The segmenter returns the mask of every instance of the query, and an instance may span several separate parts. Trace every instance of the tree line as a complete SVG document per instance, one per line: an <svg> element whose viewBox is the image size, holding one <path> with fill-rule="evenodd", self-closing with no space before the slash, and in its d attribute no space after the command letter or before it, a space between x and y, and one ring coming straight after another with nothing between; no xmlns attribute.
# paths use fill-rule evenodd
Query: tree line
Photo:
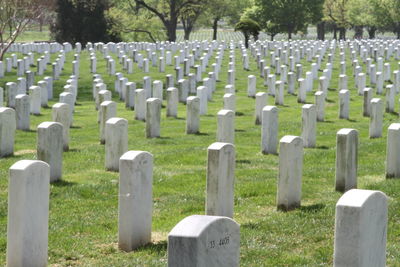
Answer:
<svg viewBox="0 0 400 267"><path fill-rule="evenodd" d="M0 60L7 49L26 28L30 23L49 24L53 40L60 42L79 42L84 43L101 41L105 42L112 41L117 42L122 40L155 42L164 40L177 41L177 29L182 29L184 33L184 39L189 40L191 32L201 28L212 28L212 34L211 38L215 40L221 23L244 33L246 43L252 37L257 40L259 31L269 35L272 41L277 34L287 34L287 38L291 39L294 34L306 34L311 25L317 28L317 38L323 40L327 32L332 32L335 39L346 39L347 30L353 29L354 38L375 38L376 32L393 32L400 39L400 0L394 0L0 0ZM364 31L368 32L368 36L363 36Z"/></svg>

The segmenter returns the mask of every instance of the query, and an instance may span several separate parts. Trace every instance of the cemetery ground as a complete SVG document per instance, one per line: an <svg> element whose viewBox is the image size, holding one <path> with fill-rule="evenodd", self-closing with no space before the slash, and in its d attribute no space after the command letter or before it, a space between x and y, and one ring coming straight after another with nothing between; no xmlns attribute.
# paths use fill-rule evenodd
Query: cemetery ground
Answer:
<svg viewBox="0 0 400 267"><path fill-rule="evenodd" d="M129 123L129 150L144 150L154 155L152 243L127 254L118 249L118 173L106 171L104 167L104 145L99 144L99 128L95 106L92 96L92 75L89 71L88 51L83 51L81 55L78 102L74 116L74 124L70 132L70 150L63 153L63 180L51 184L49 226L49 263L53 266L165 266L167 261L167 235L178 222L189 215L205 213L207 147L216 141L217 112L223 108L223 98L227 77L229 52L225 51L220 77L213 99L208 105L208 115L201 116L200 133L195 135L185 135L186 106L179 103L178 118L167 118L163 107L161 123L161 138L145 138L145 122L134 120L134 111L126 109L114 89L114 76L108 76L102 55L98 52L98 69L118 105L117 116L127 119ZM235 175L234 220L240 224L240 266L323 266L332 265L334 236L335 204L343 193L335 192L335 172L336 132L343 128L353 128L359 130L358 171L358 188L383 191L389 198L389 216L387 242L387 266L400 266L400 179L385 179L386 143L387 127L394 122L399 122L399 115L395 113L384 113L383 138L369 139L369 119L362 116L362 96L357 95L352 74L350 55L346 55L350 95L350 120L338 119L339 48L336 52L333 71L325 112L325 122L317 122L317 148L304 148L301 208L288 212L276 211L278 164L278 155L264 155L260 152L261 126L254 123L255 99L247 97L247 75L254 74L257 78L257 92L267 92L254 60L250 57L250 71L243 70L240 53L236 48L236 107L235 130L236 166ZM21 159L36 159L36 126L45 121L51 121L51 106L58 101L58 97L71 73L74 51L67 54L66 64L60 79L54 83L54 98L39 116L31 116L31 130L27 132L17 130L14 156L0 159L0 264L5 265L6 247L8 172L11 165ZM297 103L297 96L287 94L285 88L285 106L279 106L279 138L288 135L301 136L301 104ZM176 74L172 66L166 66L166 73L159 73L157 67L150 67L150 73L143 73L135 63L133 75L123 74L141 89L144 76L151 76L153 80L165 81L165 74ZM18 80L14 69L0 83L3 88L6 82ZM303 73L310 70L310 63L303 59ZM314 93L307 93L307 103L314 103ZM391 69L396 70L399 64L391 57ZM268 105L274 105L274 97L268 96ZM44 76L52 76L50 66ZM121 65L116 63L117 72L122 71ZM400 108L397 96L396 111ZM314 82L314 91L318 86L318 81ZM320 66L325 66L327 57ZM36 82L42 78L36 77Z"/></svg>

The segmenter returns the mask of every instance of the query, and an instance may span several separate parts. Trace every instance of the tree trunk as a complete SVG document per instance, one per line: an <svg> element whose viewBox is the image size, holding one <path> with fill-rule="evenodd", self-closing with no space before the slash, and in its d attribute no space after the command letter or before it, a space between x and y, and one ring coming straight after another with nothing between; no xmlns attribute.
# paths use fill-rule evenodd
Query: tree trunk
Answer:
<svg viewBox="0 0 400 267"><path fill-rule="evenodd" d="M218 24L219 18L214 18L213 24L212 28L213 26L213 40L217 40L217 36Z"/></svg>
<svg viewBox="0 0 400 267"><path fill-rule="evenodd" d="M325 22L323 21L317 24L317 39L320 40L325 40Z"/></svg>
<svg viewBox="0 0 400 267"><path fill-rule="evenodd" d="M249 36L246 34L244 34L245 42L245 46L247 50L249 46L248 44L249 40Z"/></svg>
<svg viewBox="0 0 400 267"><path fill-rule="evenodd" d="M288 32L288 40L291 40L292 38L292 32L290 29Z"/></svg>
<svg viewBox="0 0 400 267"><path fill-rule="evenodd" d="M276 35L272 34L270 36L270 40L273 41L274 41L274 36Z"/></svg>
<svg viewBox="0 0 400 267"><path fill-rule="evenodd" d="M377 30L376 27L372 26L373 27L369 27L368 30L369 39L373 39L375 38L376 30Z"/></svg>
<svg viewBox="0 0 400 267"><path fill-rule="evenodd" d="M173 42L177 41L176 40L176 32L177 24L177 20L175 20L175 24L173 20L172 20L167 24L165 26L167 30L167 35L168 41Z"/></svg>
<svg viewBox="0 0 400 267"><path fill-rule="evenodd" d="M333 35L334 40L337 40L337 30L336 27L333 31L334 37Z"/></svg>
<svg viewBox="0 0 400 267"><path fill-rule="evenodd" d="M189 28L185 28L184 31L184 40L188 41L191 33L191 29Z"/></svg>
<svg viewBox="0 0 400 267"><path fill-rule="evenodd" d="M362 39L363 35L363 27L361 26L355 26L354 29L355 33L354 38L357 39Z"/></svg>
<svg viewBox="0 0 400 267"><path fill-rule="evenodd" d="M341 40L345 40L346 38L346 29L344 27L340 27L342 28L339 28L339 39Z"/></svg>

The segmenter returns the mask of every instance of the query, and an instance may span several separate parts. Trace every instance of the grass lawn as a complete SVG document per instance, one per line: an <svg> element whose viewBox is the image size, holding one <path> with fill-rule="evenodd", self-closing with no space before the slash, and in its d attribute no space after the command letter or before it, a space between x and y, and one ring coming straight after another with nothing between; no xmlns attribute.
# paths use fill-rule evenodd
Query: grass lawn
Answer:
<svg viewBox="0 0 400 267"><path fill-rule="evenodd" d="M222 69L216 91L208 107L208 115L201 117L200 127L201 135L185 135L186 105L179 104L178 119L166 118L165 108L162 109L161 138L145 139L145 123L134 120L134 111L126 110L114 89L114 77L106 75L106 66L102 56L98 53L98 69L118 105L117 116L129 120L129 149L148 151L154 155L153 198L154 202L152 243L131 253L120 252L117 245L118 189L118 173L104 171L104 146L99 144L99 127L92 97L92 76L89 72L88 52L82 52L79 85L79 93L71 136L70 151L63 154L63 181L51 184L49 230L49 264L53 266L167 266L167 234L182 219L193 214L204 214L205 202L207 147L216 141L216 114L223 106L223 96L226 83L229 50L226 50ZM383 137L375 139L368 138L369 118L362 117L362 97L357 95L352 74L349 50L347 50L347 72L351 97L349 120L338 119L338 101L339 49L336 50L333 74L326 106L326 121L317 123L317 149L304 149L301 208L290 212L278 212L275 205L278 168L278 155L263 155L260 151L261 127L254 124L255 100L247 97L247 75L256 74L258 91L267 91L252 59L249 72L242 69L240 51L236 49L236 64L237 114L235 121L236 170L234 219L241 225L241 266L332 266L334 230L335 204L342 194L334 191L336 132L342 128L354 128L359 131L358 188L380 190L389 195L389 217L387 251L387 266L400 266L400 180L385 178L386 137L388 125L399 121L398 114L385 113ZM20 159L36 159L36 128L39 123L51 120L51 108L43 109L41 116L31 116L31 132L16 131L15 156L0 160L0 265L5 265L7 217L8 168ZM301 107L296 96L285 94L285 106L279 106L279 137L301 134ZM166 74L176 74L170 65L164 74L151 66L151 73L145 74L135 66L133 75L123 74L141 88L143 77L147 75L164 82ZM72 70L73 53L69 53L61 79L55 82L55 96L59 96ZM7 81L16 81L16 69L0 80L1 88ZM310 63L303 61L303 73L311 69ZM307 95L307 103L314 103L314 97L311 93ZM398 68L397 62L392 58L392 71ZM274 99L269 95L268 104L273 105ZM51 75L51 65L45 75ZM121 66L117 63L117 70L122 71ZM50 106L58 101L54 98ZM398 101L395 110L399 110Z"/></svg>

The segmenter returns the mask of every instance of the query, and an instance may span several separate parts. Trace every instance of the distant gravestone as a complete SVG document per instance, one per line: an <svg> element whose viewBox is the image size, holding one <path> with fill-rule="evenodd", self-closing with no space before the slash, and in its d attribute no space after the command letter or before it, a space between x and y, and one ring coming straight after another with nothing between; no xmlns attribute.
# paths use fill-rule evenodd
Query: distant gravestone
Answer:
<svg viewBox="0 0 400 267"><path fill-rule="evenodd" d="M344 89L343 89L339 91L339 118L342 119L349 119L349 110L350 98L350 94L348 90Z"/></svg>
<svg viewBox="0 0 400 267"><path fill-rule="evenodd" d="M365 88L363 91L363 116L365 117L369 117L371 112L371 104L372 96L373 92L371 88Z"/></svg>
<svg viewBox="0 0 400 267"><path fill-rule="evenodd" d="M255 123L256 125L260 125L261 124L261 120L262 110L267 104L268 97L267 93L263 92L259 92L256 94L255 103Z"/></svg>
<svg viewBox="0 0 400 267"><path fill-rule="evenodd" d="M48 254L48 225L49 215L50 175L50 169L49 165L42 161L32 160L21 160L12 165L9 170L10 176L9 180L8 201L7 244L7 267L18 266L47 266Z"/></svg>
<svg viewBox="0 0 400 267"><path fill-rule="evenodd" d="M302 134L301 136L303 140L304 146L308 148L312 148L316 146L316 110L315 105L311 104L307 104L302 106Z"/></svg>
<svg viewBox="0 0 400 267"><path fill-rule="evenodd" d="M135 92L135 100L134 98L135 104L135 119L138 120L145 121L146 117L146 91L143 89L137 89Z"/></svg>
<svg viewBox="0 0 400 267"><path fill-rule="evenodd" d="M208 105L207 94L207 88L203 86L199 86L198 88L197 86L197 96L199 97L200 101L200 115L204 115L207 114Z"/></svg>
<svg viewBox="0 0 400 267"><path fill-rule="evenodd" d="M57 103L52 106L52 119L53 121L61 123L63 126L63 132L62 136L63 142L63 150L68 152L69 148L69 130L71 123L71 117L70 108L68 104L62 103Z"/></svg>
<svg viewBox="0 0 400 267"><path fill-rule="evenodd" d="M324 121L325 115L325 95L323 91L318 91L314 94L315 96L315 101L317 117L317 121L322 122L320 121Z"/></svg>
<svg viewBox="0 0 400 267"><path fill-rule="evenodd" d="M146 136L147 138L151 138L160 137L161 117L161 112L162 100L158 98L148 98L146 102Z"/></svg>
<svg viewBox="0 0 400 267"><path fill-rule="evenodd" d="M178 104L179 100L178 89L173 87L171 87L167 89L167 105L166 116L168 117L172 117L177 118L177 114Z"/></svg>
<svg viewBox="0 0 400 267"><path fill-rule="evenodd" d="M41 88L38 86L32 86L29 88L30 106L30 110L31 114L35 115L39 115L41 111Z"/></svg>
<svg viewBox="0 0 400 267"><path fill-rule="evenodd" d="M125 119L114 117L106 120L105 135L105 166L107 170L112 171L119 171L119 160L122 155L128 150L128 121Z"/></svg>
<svg viewBox="0 0 400 267"><path fill-rule="evenodd" d="M295 136L288 136L283 137L280 141L279 162L278 188L277 197L277 206L278 210L288 211L300 207L301 199L302 176L303 160L303 142L302 138Z"/></svg>
<svg viewBox="0 0 400 267"><path fill-rule="evenodd" d="M179 222L171 231L168 236L168 267L238 267L240 256L240 226L230 218L217 216L192 215Z"/></svg>
<svg viewBox="0 0 400 267"><path fill-rule="evenodd" d="M17 129L27 131L30 129L30 100L28 95L24 94L20 94L15 97L16 104L15 102L16 121L16 125Z"/></svg>
<svg viewBox="0 0 400 267"><path fill-rule="evenodd" d="M235 112L236 108L236 97L235 95L230 93L226 93L225 95L224 93L223 99L224 105L224 109L231 110Z"/></svg>
<svg viewBox="0 0 400 267"><path fill-rule="evenodd" d="M336 149L336 185L335 187L337 191L344 192L357 187L357 174L358 152L358 131L354 129L343 128L337 132Z"/></svg>
<svg viewBox="0 0 400 267"><path fill-rule="evenodd" d="M277 154L278 138L278 111L277 107L273 106L265 106L262 110L262 116L261 139L261 150L263 154Z"/></svg>
<svg viewBox="0 0 400 267"><path fill-rule="evenodd" d="M5 87L7 107L14 108L15 108L15 98L18 92L17 85L16 83L12 82L7 82L5 85Z"/></svg>
<svg viewBox="0 0 400 267"><path fill-rule="evenodd" d="M50 182L56 181L61 179L62 175L63 143L63 124L56 122L43 122L38 125L37 132L37 159L45 162L50 165Z"/></svg>
<svg viewBox="0 0 400 267"><path fill-rule="evenodd" d="M229 110L220 110L217 115L217 142L224 142L233 144L234 142L234 123L235 115L233 111Z"/></svg>
<svg viewBox="0 0 400 267"><path fill-rule="evenodd" d="M121 156L119 160L119 170L120 174L119 183L119 213L118 240L119 248L127 252L131 251L141 246L151 242L151 232L153 204L152 193L153 169L153 157L150 153L142 151L128 151Z"/></svg>
<svg viewBox="0 0 400 267"><path fill-rule="evenodd" d="M105 101L100 104L101 118L100 116L100 142L101 144L105 144L105 130L106 122L111 118L116 117L117 109L117 105L115 102L111 101Z"/></svg>
<svg viewBox="0 0 400 267"><path fill-rule="evenodd" d="M378 138L382 136L383 114L383 107L381 99L377 98L373 98L370 103L371 103L370 125L369 130L369 134L370 138Z"/></svg>
<svg viewBox="0 0 400 267"><path fill-rule="evenodd" d="M388 214L387 203L387 197L384 193L377 191L354 189L346 192L339 200L336 205L335 228L334 255L334 267L344 266L361 267L386 267L386 243Z"/></svg>
<svg viewBox="0 0 400 267"><path fill-rule="evenodd" d="M386 167L386 177L389 178L400 178L400 123L393 123L389 126L388 131L387 144Z"/></svg>
<svg viewBox="0 0 400 267"><path fill-rule="evenodd" d="M224 216L233 218L234 198L235 162L235 149L233 144L217 142L208 147L207 183L206 212L207 215L211 215Z"/></svg>
<svg viewBox="0 0 400 267"><path fill-rule="evenodd" d="M14 110L10 108L2 107L0 109L0 158L13 155L14 151L14 145L16 126L16 115Z"/></svg>
<svg viewBox="0 0 400 267"><path fill-rule="evenodd" d="M248 97L255 97L256 91L256 77L253 75L249 75L248 78L248 86L247 93Z"/></svg>
<svg viewBox="0 0 400 267"><path fill-rule="evenodd" d="M186 107L187 105L186 125L186 133L189 134L195 134L199 132L200 120L200 101L199 97L191 96L187 98Z"/></svg>

